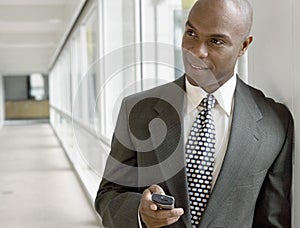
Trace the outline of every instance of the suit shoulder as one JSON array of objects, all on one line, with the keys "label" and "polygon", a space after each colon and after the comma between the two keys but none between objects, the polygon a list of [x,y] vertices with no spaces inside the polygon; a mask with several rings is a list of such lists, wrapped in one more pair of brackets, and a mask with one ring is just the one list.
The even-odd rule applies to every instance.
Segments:
[{"label": "suit shoulder", "polygon": [[167,99],[172,97],[175,98],[177,94],[179,96],[183,94],[184,93],[183,84],[182,86],[178,84],[178,80],[170,82],[169,82],[165,84],[157,86],[153,88],[143,91],[135,93],[124,98],[125,101],[130,102],[138,100],[140,100],[148,98],[158,98],[162,99],[166,98]]},{"label": "suit shoulder", "polygon": [[282,120],[286,119],[286,120],[290,119],[291,115],[290,111],[289,110],[286,105],[283,104],[274,100],[273,98],[269,97],[268,97],[260,90],[249,85],[246,85],[249,89],[255,101],[263,115],[268,116],[274,114],[280,118]]}]

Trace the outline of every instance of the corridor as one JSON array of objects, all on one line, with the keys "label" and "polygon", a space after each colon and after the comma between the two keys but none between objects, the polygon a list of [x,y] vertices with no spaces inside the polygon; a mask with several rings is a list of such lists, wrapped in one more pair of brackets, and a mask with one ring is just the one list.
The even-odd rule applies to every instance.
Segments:
[{"label": "corridor", "polygon": [[0,131],[0,227],[12,228],[101,228],[99,220],[83,191],[79,181],[49,124],[31,124],[33,125],[13,126],[4,126]]}]

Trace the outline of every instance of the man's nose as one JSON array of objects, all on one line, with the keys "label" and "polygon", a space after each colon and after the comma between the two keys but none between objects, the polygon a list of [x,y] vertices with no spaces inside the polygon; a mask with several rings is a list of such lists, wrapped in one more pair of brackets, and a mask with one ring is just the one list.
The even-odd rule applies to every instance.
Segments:
[{"label": "man's nose", "polygon": [[205,44],[206,43],[200,43],[197,45],[195,45],[193,49],[194,49],[193,51],[194,55],[195,55],[199,58],[206,58],[208,55],[208,50]]}]

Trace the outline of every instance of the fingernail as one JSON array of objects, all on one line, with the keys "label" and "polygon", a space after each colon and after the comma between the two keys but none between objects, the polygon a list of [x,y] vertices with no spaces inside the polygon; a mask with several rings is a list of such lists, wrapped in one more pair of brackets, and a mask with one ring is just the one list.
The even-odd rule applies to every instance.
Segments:
[{"label": "fingernail", "polygon": [[177,212],[177,216],[178,214],[179,216],[183,214],[184,214],[184,213],[183,209],[179,209]]},{"label": "fingernail", "polygon": [[150,205],[151,210],[156,210],[156,206],[153,204]]}]

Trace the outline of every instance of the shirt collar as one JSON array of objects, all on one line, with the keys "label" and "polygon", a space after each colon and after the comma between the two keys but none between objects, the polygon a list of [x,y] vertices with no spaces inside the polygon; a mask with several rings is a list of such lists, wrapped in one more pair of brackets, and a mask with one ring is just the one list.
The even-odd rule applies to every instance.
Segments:
[{"label": "shirt collar", "polygon": [[[234,74],[231,78],[212,94],[214,95],[217,101],[217,105],[219,105],[225,112],[229,117],[231,115],[233,100],[234,92],[236,87],[237,79],[236,75]],[[191,112],[198,107],[203,98],[207,96],[207,92],[202,89],[202,88],[198,86],[194,86],[185,78],[186,83],[187,101],[187,113]]]}]

